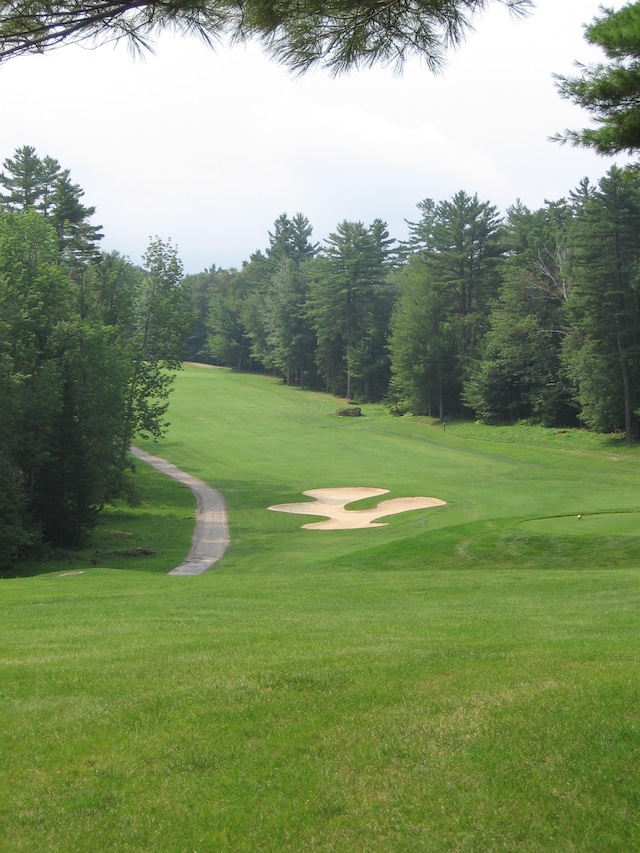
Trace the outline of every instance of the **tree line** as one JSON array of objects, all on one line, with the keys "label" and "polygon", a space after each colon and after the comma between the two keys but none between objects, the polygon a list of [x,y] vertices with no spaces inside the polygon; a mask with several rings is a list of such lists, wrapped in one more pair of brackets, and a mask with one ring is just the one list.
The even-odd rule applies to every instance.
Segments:
[{"label": "tree line", "polygon": [[69,172],[51,157],[40,158],[32,147],[26,145],[4,161],[0,189],[0,564],[8,563],[26,552],[42,554],[44,549],[73,547],[81,544],[103,505],[131,491],[128,450],[134,434],[160,436],[166,425],[165,416],[173,372],[179,366],[189,322],[182,283],[183,269],[174,246],[157,239],[150,242],[141,268],[118,254],[99,252],[102,229],[91,222],[96,209],[83,205],[83,190],[72,182]]},{"label": "tree line", "polygon": [[640,181],[635,169],[612,168],[595,186],[585,179],[569,196],[532,211],[518,201],[502,217],[495,206],[461,190],[448,200],[425,199],[418,204],[419,217],[408,225],[408,240],[393,240],[384,222],[341,222],[321,246],[313,241],[311,223],[301,214],[277,218],[266,251],[255,251],[240,269],[213,268],[183,280],[193,318],[186,356],[242,370],[269,370],[280,374],[286,383],[317,388],[354,401],[387,400],[395,409],[440,417],[474,417],[496,425],[525,419],[549,426],[583,426],[604,432],[623,430],[628,443],[640,437]]},{"label": "tree line", "polygon": [[[640,191],[636,169],[613,169],[594,187],[586,179],[570,196],[533,211],[516,202],[502,218],[494,206],[462,191],[446,202],[424,198],[404,244],[391,239],[385,222],[341,222],[321,247],[311,241],[312,227],[302,214],[277,219],[266,252],[256,251],[239,271],[214,268],[185,278],[175,247],[158,239],[151,241],[141,267],[116,253],[100,253],[101,228],[91,223],[96,208],[83,205],[83,192],[56,160],[25,146],[4,161],[0,191],[0,564],[30,548],[81,543],[104,504],[129,490],[127,449],[134,434],[162,435],[173,373],[183,357],[279,372],[287,382],[319,387],[351,399],[386,399],[396,408],[439,415],[472,415],[494,424],[525,418],[549,425],[581,424],[602,431],[623,429],[627,442],[639,439],[640,385],[639,231]],[[447,46],[459,40],[485,2],[458,0],[444,5],[436,0],[406,6],[283,4],[276,11],[257,0],[241,9],[205,0],[198,2],[111,4],[8,2],[0,9],[0,62],[72,41],[127,39],[140,49],[154,31],[170,27],[212,40],[223,34],[261,38],[273,55],[299,71],[320,63],[335,71],[420,54],[432,70],[440,67]],[[630,2],[617,11],[605,9],[585,30],[587,40],[603,49],[607,62],[584,67],[577,78],[557,78],[560,94],[589,111],[596,127],[561,133],[556,139],[611,154],[640,148],[639,71],[640,2]],[[499,0],[520,13],[530,0]]]},{"label": "tree line", "polygon": [[392,409],[442,417],[474,417],[493,424],[528,420],[555,427],[582,425],[603,432],[622,430],[628,443],[640,438],[640,178],[633,168],[612,168],[595,186],[585,179],[569,196],[532,211],[518,201],[502,216],[494,205],[460,190],[449,200],[423,199],[403,241],[393,239],[385,222],[340,222],[322,244],[313,240],[313,228],[304,214],[278,216],[268,236],[268,248],[255,251],[239,269],[216,268],[185,277],[175,245],[152,239],[140,266],[116,252],[100,252],[101,227],[92,223],[96,208],[83,204],[84,193],[57,161],[25,146],[3,162],[0,185],[0,563],[29,551],[80,545],[105,504],[131,492],[128,449],[135,435],[159,437],[164,432],[172,379],[182,360],[199,360],[245,370],[268,370],[300,388],[314,388],[355,401],[386,401]]}]

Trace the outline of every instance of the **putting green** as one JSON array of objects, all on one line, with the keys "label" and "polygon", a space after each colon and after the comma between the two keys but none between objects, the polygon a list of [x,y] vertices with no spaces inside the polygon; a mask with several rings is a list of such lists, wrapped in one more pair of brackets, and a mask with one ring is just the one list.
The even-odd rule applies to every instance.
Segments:
[{"label": "putting green", "polygon": [[601,513],[540,518],[521,522],[520,527],[524,528],[527,532],[563,535],[567,534],[609,536],[640,536],[640,512],[624,512]]}]

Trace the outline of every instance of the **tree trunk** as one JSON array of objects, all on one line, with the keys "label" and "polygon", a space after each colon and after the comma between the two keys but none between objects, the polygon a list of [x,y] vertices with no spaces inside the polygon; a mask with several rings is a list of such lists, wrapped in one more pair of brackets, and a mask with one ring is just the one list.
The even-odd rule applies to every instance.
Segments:
[{"label": "tree trunk", "polygon": [[622,365],[622,376],[624,396],[625,439],[626,444],[630,444],[636,439],[634,424],[634,416],[632,408],[629,371],[627,362],[623,358]]}]

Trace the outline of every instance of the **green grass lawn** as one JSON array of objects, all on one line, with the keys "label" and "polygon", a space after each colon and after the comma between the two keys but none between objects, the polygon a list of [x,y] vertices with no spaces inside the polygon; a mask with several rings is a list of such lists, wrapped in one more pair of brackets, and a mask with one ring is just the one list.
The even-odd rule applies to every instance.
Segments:
[{"label": "green grass lawn", "polygon": [[[630,851],[640,849],[640,528],[639,452],[610,437],[523,427],[489,429],[477,424],[390,417],[381,407],[364,406],[362,419],[336,419],[337,399],[284,387],[275,379],[191,367],[180,374],[171,403],[171,430],[161,445],[140,445],[220,489],[229,505],[231,546],[218,566],[198,578],[165,575],[187,553],[195,505],[189,491],[137,464],[138,507],[112,509],[87,550],[73,561],[21,567],[24,576],[0,581],[0,851],[436,851]],[[270,504],[299,501],[307,488],[366,486],[390,489],[387,498],[421,495],[442,498],[447,506],[390,517],[386,527],[349,531],[307,531],[299,527],[313,518],[269,512]]]}]

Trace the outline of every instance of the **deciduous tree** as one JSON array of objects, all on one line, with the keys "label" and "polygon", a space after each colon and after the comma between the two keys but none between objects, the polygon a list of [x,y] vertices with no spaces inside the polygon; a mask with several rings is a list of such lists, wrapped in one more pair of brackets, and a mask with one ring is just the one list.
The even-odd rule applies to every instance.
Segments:
[{"label": "deciduous tree", "polygon": [[155,238],[150,243],[144,257],[145,276],[141,285],[138,302],[139,325],[128,345],[133,360],[128,389],[127,419],[132,433],[159,438],[166,429],[165,415],[168,408],[168,398],[176,371],[180,369],[185,340],[190,323],[186,305],[186,293],[180,286],[183,276],[183,268],[176,248],[171,242]]}]

